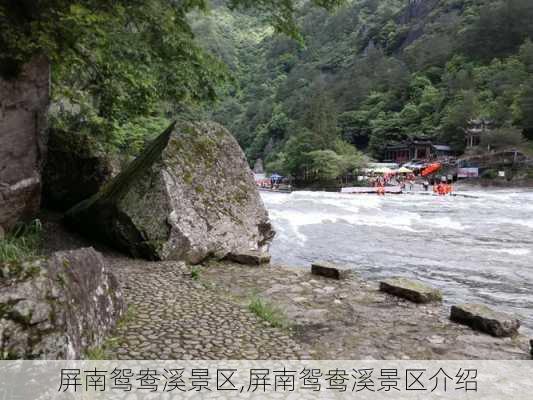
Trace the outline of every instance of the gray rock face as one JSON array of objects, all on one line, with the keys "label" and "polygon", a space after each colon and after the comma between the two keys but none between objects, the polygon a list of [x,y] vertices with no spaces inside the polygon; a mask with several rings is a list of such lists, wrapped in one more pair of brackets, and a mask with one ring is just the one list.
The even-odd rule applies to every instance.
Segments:
[{"label": "gray rock face", "polygon": [[318,275],[339,280],[342,279],[346,279],[353,271],[353,267],[339,265],[327,262],[316,262],[312,264],[311,270],[312,274]]},{"label": "gray rock face", "polygon": [[239,253],[230,253],[226,258],[231,261],[241,264],[246,265],[258,265],[270,263],[271,257],[268,253],[257,251],[252,250],[248,251]]},{"label": "gray rock face", "polygon": [[79,359],[86,349],[101,344],[106,333],[113,329],[124,310],[124,302],[115,277],[107,271],[102,255],[90,247],[73,251],[55,253],[48,259],[43,259],[3,268],[2,275],[6,284],[0,292],[0,352],[4,357],[20,359]]},{"label": "gray rock face", "polygon": [[504,313],[494,311],[485,305],[479,304],[461,304],[463,305],[452,306],[450,320],[469,326],[474,329],[479,331],[484,332],[496,337],[508,337],[517,335],[520,325],[520,321],[512,316]]},{"label": "gray rock face", "polygon": [[11,229],[19,220],[32,218],[38,212],[40,205],[41,179],[41,171],[44,158],[46,138],[46,115],[49,99],[50,70],[48,61],[43,58],[36,58],[24,66],[21,74],[17,79],[9,80],[0,79],[0,224],[7,230]]},{"label": "gray rock face", "polygon": [[49,136],[47,158],[43,174],[43,201],[47,207],[62,210],[66,210],[97,193],[103,186],[120,172],[120,162],[117,158],[107,154],[101,149],[93,138],[87,135],[57,130],[51,130]]},{"label": "gray rock face", "polygon": [[197,264],[208,257],[222,258],[231,253],[238,254],[253,250],[264,251],[274,234],[248,164],[237,142],[226,129],[216,123],[199,123],[181,122],[165,131],[134,161],[96,195],[67,211],[67,221],[75,228],[110,243],[134,256],[160,260],[181,260]]},{"label": "gray rock face", "polygon": [[380,282],[380,290],[387,293],[409,300],[416,303],[428,303],[434,301],[442,301],[442,295],[440,291],[420,282],[402,278],[391,278]]}]

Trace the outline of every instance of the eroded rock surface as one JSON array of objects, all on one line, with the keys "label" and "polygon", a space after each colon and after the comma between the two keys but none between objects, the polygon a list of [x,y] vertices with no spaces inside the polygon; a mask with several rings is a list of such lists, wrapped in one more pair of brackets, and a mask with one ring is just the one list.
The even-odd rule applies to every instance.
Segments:
[{"label": "eroded rock surface", "polygon": [[201,123],[181,122],[165,131],[134,161],[96,195],[72,208],[67,214],[67,221],[74,227],[98,239],[102,239],[134,256],[157,260],[181,260],[197,264],[208,257],[222,258],[231,253],[237,254],[253,250],[264,250],[274,234],[265,209],[254,182],[252,174],[242,151],[236,141],[226,129],[216,123]]},{"label": "eroded rock surface", "polygon": [[529,359],[529,342],[526,337],[519,335],[513,338],[497,338],[473,330],[469,327],[451,322],[449,318],[449,308],[440,303],[417,304],[380,292],[378,283],[364,280],[355,275],[343,280],[334,280],[312,274],[304,269],[268,265],[262,268],[247,268],[241,266],[211,262],[207,268],[201,272],[201,279],[211,283],[216,288],[246,303],[250,295],[254,294],[282,309],[293,327],[294,338],[313,359],[420,359]]},{"label": "eroded rock surface", "polygon": [[32,218],[39,211],[41,192],[41,171],[45,153],[46,135],[46,113],[49,101],[50,69],[48,61],[44,58],[36,58],[24,66],[19,77],[8,80],[0,78],[0,224],[8,231],[20,220]]},{"label": "eroded rock surface", "polygon": [[339,280],[348,278],[354,271],[353,267],[349,266],[344,266],[331,263],[327,262],[314,262],[311,267],[311,274],[317,275]]},{"label": "eroded rock surface", "polygon": [[476,330],[487,333],[496,337],[509,337],[517,335],[520,325],[520,321],[511,315],[504,313],[495,311],[488,307],[482,304],[464,304],[451,307],[451,320],[471,327]]},{"label": "eroded rock surface", "polygon": [[271,257],[268,253],[264,252],[251,250],[252,251],[247,251],[239,253],[231,253],[225,258],[234,262],[245,265],[258,265],[267,264],[271,261]]},{"label": "eroded rock surface", "polygon": [[380,282],[380,290],[387,293],[409,300],[416,303],[428,303],[434,301],[442,301],[442,293],[438,290],[427,285],[421,282],[403,278],[390,278]]},{"label": "eroded rock surface", "polygon": [[106,334],[114,327],[124,311],[124,302],[115,277],[107,270],[102,255],[90,247],[78,250],[53,253],[48,259],[42,259],[10,266],[4,265],[1,270],[0,301],[0,352],[3,358],[44,359],[79,359],[86,349],[102,344]]}]

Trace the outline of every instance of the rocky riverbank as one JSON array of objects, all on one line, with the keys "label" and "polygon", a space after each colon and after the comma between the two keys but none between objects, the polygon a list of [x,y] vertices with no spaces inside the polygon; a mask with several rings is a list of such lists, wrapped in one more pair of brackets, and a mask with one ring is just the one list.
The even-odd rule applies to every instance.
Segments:
[{"label": "rocky riverbank", "polygon": [[[440,303],[416,304],[379,291],[378,283],[366,281],[353,274],[346,280],[335,280],[313,275],[306,269],[273,265],[250,267],[227,262],[212,261],[194,267],[180,262],[154,262],[132,259],[104,248],[100,248],[110,269],[117,276],[129,308],[128,316],[111,336],[100,357],[123,359],[161,358],[166,359],[300,359],[526,359],[530,358],[528,340],[524,337],[496,338],[449,321],[449,308]],[[56,221],[45,222],[49,251],[82,246],[85,241],[67,232]],[[258,299],[278,313],[277,320],[264,321],[249,304]]]}]

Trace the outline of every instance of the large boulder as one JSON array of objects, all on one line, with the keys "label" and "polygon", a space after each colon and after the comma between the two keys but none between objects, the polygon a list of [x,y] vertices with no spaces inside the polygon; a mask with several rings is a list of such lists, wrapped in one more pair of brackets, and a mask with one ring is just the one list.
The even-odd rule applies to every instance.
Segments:
[{"label": "large boulder", "polygon": [[92,136],[81,133],[69,132],[57,129],[52,129],[49,135],[47,159],[43,173],[43,203],[48,207],[64,211],[97,193],[103,186],[120,172],[121,163],[117,156],[105,151]]},{"label": "large boulder", "polygon": [[171,126],[149,145],[143,153],[96,195],[67,211],[66,220],[71,226],[92,236],[104,240],[134,256],[160,260],[181,260],[197,264],[208,257],[222,258],[230,254],[237,254],[254,250],[264,251],[274,234],[268,216],[254,182],[253,176],[241,148],[231,134],[220,125],[210,122],[197,123],[181,122]]},{"label": "large boulder", "polygon": [[106,269],[102,255],[90,247],[79,250],[53,253],[48,259],[39,259],[18,264],[4,265],[0,270],[0,276],[3,282],[0,292],[0,352],[3,358],[20,359],[79,359],[88,348],[100,345],[122,315],[125,306],[116,278]]},{"label": "large boulder", "polygon": [[26,64],[17,78],[7,79],[0,78],[0,224],[7,230],[11,229],[18,221],[33,218],[39,210],[41,191],[41,173],[46,147],[46,116],[49,100],[50,72],[49,62],[45,58],[39,57]]}]

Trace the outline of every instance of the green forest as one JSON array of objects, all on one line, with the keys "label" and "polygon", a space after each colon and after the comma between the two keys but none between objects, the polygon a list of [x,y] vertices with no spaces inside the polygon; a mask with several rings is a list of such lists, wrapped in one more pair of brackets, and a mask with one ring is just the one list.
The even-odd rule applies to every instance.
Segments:
[{"label": "green forest", "polygon": [[24,62],[37,54],[45,54],[52,63],[53,104],[50,119],[51,127],[87,134],[111,151],[135,155],[175,118],[210,118],[222,123],[236,136],[252,166],[258,158],[264,160],[267,171],[299,176],[310,169],[316,179],[331,179],[353,171],[372,158],[382,159],[385,145],[421,135],[451,146],[459,154],[464,151],[464,130],[471,119],[489,119],[497,129],[487,138],[494,147],[516,146],[528,150],[533,139],[533,3],[529,0],[330,0],[301,1],[283,0],[192,0],[174,1],[32,0],[18,2],[5,0],[0,2],[0,74],[5,77],[16,76]]},{"label": "green forest", "polygon": [[296,19],[301,31],[302,41],[276,34],[254,16],[230,13],[223,7],[195,24],[196,32],[203,43],[229,65],[235,77],[235,84],[229,87],[213,113],[214,118],[226,125],[236,135],[252,163],[258,158],[265,159],[267,170],[299,175],[305,166],[315,166],[326,177],[336,176],[364,161],[364,155],[380,159],[385,145],[420,135],[450,146],[459,154],[465,150],[464,130],[471,119],[492,120],[496,129],[486,140],[496,147],[515,146],[528,149],[527,139],[533,138],[533,3],[526,0],[354,0],[345,2],[332,13],[303,4],[298,10]]}]

